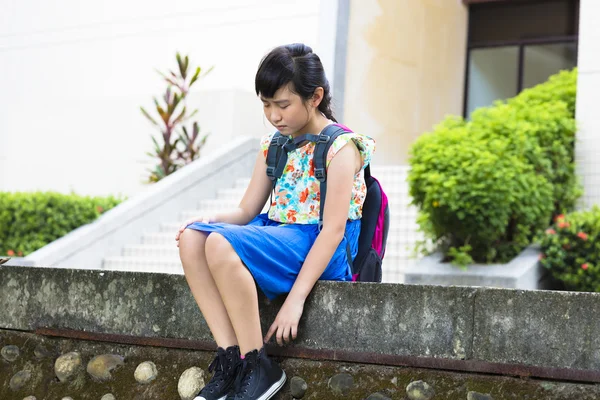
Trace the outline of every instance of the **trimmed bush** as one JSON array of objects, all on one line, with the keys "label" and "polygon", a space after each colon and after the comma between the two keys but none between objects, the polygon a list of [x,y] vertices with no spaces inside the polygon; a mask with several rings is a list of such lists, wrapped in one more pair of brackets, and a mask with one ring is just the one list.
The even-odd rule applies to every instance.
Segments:
[{"label": "trimmed bush", "polygon": [[15,256],[25,256],[81,226],[94,221],[103,213],[119,204],[122,200],[111,196],[107,197],[90,197],[49,192],[36,192],[32,193],[0,193],[0,254]]},{"label": "trimmed bush", "polygon": [[[444,252],[446,259],[460,265],[476,262],[507,262],[531,243],[535,235],[547,227],[554,216],[571,210],[582,192],[575,175],[574,164],[574,139],[576,127],[573,113],[576,70],[558,74],[545,83],[528,90],[505,102],[497,102],[491,107],[482,108],[474,112],[469,122],[459,117],[450,117],[434,128],[433,132],[422,135],[411,148],[409,182],[413,203],[420,208],[419,223],[426,237],[425,250],[439,249]],[[552,97],[551,90],[557,90],[557,100]]]},{"label": "trimmed bush", "polygon": [[548,269],[553,277],[563,283],[567,290],[581,291],[600,292],[600,207],[595,206],[592,210],[586,211],[574,212],[565,216],[561,215],[557,217],[554,224],[542,234],[540,240],[542,252],[541,264]]}]

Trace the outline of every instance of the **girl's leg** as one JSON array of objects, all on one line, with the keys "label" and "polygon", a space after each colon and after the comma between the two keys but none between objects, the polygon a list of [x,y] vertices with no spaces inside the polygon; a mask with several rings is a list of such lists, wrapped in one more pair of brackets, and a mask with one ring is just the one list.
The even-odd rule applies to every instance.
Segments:
[{"label": "girl's leg", "polygon": [[209,327],[218,346],[224,349],[237,344],[237,339],[226,309],[218,289],[208,267],[205,251],[205,244],[207,240],[207,236],[205,233],[186,228],[180,237],[179,244],[179,251],[186,279],[193,295]]},{"label": "girl's leg", "polygon": [[208,265],[222,298],[234,330],[238,339],[241,354],[245,354],[255,349],[261,349],[263,344],[258,305],[258,296],[254,280],[251,274],[242,262],[230,243],[221,234],[213,233],[206,239],[206,254]]}]

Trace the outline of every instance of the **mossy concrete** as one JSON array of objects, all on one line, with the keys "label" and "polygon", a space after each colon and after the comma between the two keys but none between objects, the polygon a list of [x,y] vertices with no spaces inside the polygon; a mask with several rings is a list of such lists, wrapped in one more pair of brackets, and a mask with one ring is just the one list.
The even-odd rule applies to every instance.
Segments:
[{"label": "mossy concrete", "polygon": [[[20,400],[33,394],[38,399],[61,399],[68,396],[78,400],[98,400],[107,393],[112,393],[119,400],[152,400],[179,399],[177,384],[180,376],[187,369],[195,366],[206,370],[213,356],[211,352],[185,350],[143,346],[118,345],[107,343],[47,337],[14,331],[0,330],[0,346],[11,344],[20,347],[23,356],[14,362],[0,361],[0,400]],[[406,387],[412,382],[422,380],[435,389],[435,399],[466,400],[469,391],[488,394],[495,400],[590,400],[600,398],[600,385],[579,384],[478,374],[456,373],[424,369],[293,359],[274,358],[280,362],[288,376],[288,381],[279,395],[274,400],[291,399],[289,380],[296,376],[305,380],[308,387],[303,399],[332,399],[361,400],[376,392],[393,399],[406,399]],[[82,368],[70,382],[59,382],[54,373],[54,361],[57,355],[66,353],[77,350],[85,365],[98,354],[118,354],[124,357],[124,365],[114,370],[109,381],[99,381],[94,379]],[[157,365],[158,377],[149,384],[140,384],[134,380],[134,370],[143,361],[152,361]],[[345,395],[336,395],[329,385],[330,378],[338,374],[347,374],[353,377],[353,385]],[[31,372],[31,378],[24,387],[16,391],[9,389],[9,381],[14,374],[24,370]],[[49,354],[41,358],[36,357],[35,350],[40,344],[49,350]]]}]

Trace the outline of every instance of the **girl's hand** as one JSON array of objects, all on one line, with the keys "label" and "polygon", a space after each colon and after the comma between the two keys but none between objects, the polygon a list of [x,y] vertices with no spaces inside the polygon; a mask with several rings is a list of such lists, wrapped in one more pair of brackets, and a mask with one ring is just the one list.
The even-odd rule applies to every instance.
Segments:
[{"label": "girl's hand", "polygon": [[175,239],[177,243],[177,247],[179,247],[179,239],[182,233],[186,228],[189,225],[195,222],[199,222],[206,223],[214,222],[214,218],[210,216],[202,217],[201,215],[200,217],[196,217],[187,221],[183,224],[182,224],[177,233]]},{"label": "girl's hand", "polygon": [[278,313],[276,318],[265,337],[263,342],[267,343],[275,332],[277,342],[281,347],[284,341],[287,345],[292,340],[296,339],[299,322],[303,312],[304,302],[288,297]]}]

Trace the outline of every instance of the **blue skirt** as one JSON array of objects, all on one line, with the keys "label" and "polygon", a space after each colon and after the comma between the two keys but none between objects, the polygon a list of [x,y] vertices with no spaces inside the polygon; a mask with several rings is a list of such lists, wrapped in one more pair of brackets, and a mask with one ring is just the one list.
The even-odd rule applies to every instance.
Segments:
[{"label": "blue skirt", "polygon": [[[206,233],[217,232],[226,238],[251,273],[258,286],[267,297],[271,300],[282,294],[289,293],[310,250],[319,233],[318,224],[283,224],[269,219],[267,214],[260,214],[246,225],[236,225],[224,223],[204,223],[196,222],[186,227]],[[321,280],[352,281],[352,274],[347,259],[346,243],[349,242],[353,260],[358,252],[358,240],[360,232],[360,220],[347,221],[345,235],[320,278]]]}]

